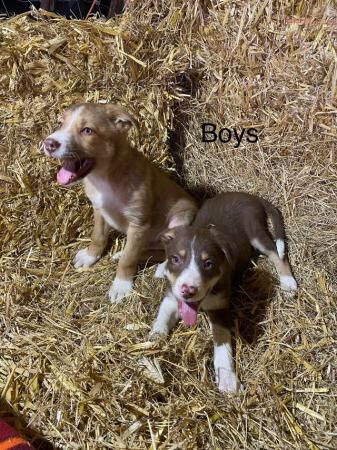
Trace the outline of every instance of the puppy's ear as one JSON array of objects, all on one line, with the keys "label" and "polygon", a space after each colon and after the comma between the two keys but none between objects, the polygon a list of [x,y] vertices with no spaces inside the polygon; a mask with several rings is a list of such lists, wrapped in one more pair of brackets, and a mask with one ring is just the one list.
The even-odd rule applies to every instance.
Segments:
[{"label": "puppy's ear", "polygon": [[218,245],[221,249],[225,256],[228,263],[233,268],[236,260],[237,248],[234,242],[225,234],[218,230],[214,224],[209,224],[207,227]]},{"label": "puppy's ear", "polygon": [[167,245],[170,241],[174,239],[176,234],[176,229],[174,228],[170,228],[172,229],[167,229],[166,231],[161,234],[160,239],[164,245]]},{"label": "puppy's ear", "polygon": [[115,128],[120,131],[125,132],[129,131],[132,126],[136,126],[138,129],[138,124],[135,118],[129,114],[127,110],[122,106],[110,104],[106,104],[105,107],[110,118]]}]

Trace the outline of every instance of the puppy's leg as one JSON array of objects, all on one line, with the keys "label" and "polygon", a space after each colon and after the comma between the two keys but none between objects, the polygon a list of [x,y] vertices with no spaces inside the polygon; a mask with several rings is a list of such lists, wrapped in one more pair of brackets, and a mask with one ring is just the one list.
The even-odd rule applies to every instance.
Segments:
[{"label": "puppy's leg", "polygon": [[232,355],[231,334],[228,324],[228,316],[229,312],[226,308],[221,310],[208,311],[211,326],[213,334],[214,346],[214,367],[217,385],[220,392],[234,393],[243,389],[241,384],[236,375],[234,367]]},{"label": "puppy's leg", "polygon": [[269,235],[267,231],[261,231],[258,236],[251,240],[251,245],[259,251],[264,254],[268,256],[270,260],[274,263],[280,279],[280,285],[282,289],[290,293],[294,294],[297,289],[297,283],[292,273],[287,257],[285,253],[285,245],[283,240],[279,240],[275,243]]},{"label": "puppy's leg", "polygon": [[91,237],[91,242],[88,248],[83,249],[78,252],[75,257],[73,261],[75,268],[85,267],[89,267],[95,263],[101,256],[104,250],[107,243],[110,227],[106,222],[97,209],[94,209],[94,228]]},{"label": "puppy's leg", "polygon": [[159,336],[166,336],[176,323],[179,317],[178,307],[178,303],[176,299],[168,292],[161,303],[157,317],[154,322],[151,329],[150,334],[151,338]]},{"label": "puppy's leg", "polygon": [[131,224],[128,229],[126,244],[120,257],[115,278],[111,286],[109,293],[109,298],[112,303],[117,303],[124,297],[130,293],[133,283],[132,279],[136,272],[138,263],[141,257],[142,251],[145,245],[147,237],[148,227],[146,226],[139,226]]}]

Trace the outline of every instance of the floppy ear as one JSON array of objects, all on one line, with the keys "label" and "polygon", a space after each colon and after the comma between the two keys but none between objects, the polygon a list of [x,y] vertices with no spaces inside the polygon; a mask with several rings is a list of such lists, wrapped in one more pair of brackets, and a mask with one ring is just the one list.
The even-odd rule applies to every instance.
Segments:
[{"label": "floppy ear", "polygon": [[129,114],[127,110],[122,106],[110,104],[105,105],[108,114],[111,119],[113,124],[117,130],[123,131],[127,132],[132,126],[136,126],[138,129],[138,124],[135,118]]},{"label": "floppy ear", "polygon": [[176,229],[174,228],[170,228],[172,229],[167,229],[166,231],[161,234],[160,239],[164,245],[167,245],[170,241],[174,239],[176,234]]},{"label": "floppy ear", "polygon": [[234,268],[235,261],[236,259],[237,247],[233,241],[225,234],[218,230],[216,226],[213,224],[209,224],[207,227],[209,230],[211,234],[223,252],[229,265]]}]

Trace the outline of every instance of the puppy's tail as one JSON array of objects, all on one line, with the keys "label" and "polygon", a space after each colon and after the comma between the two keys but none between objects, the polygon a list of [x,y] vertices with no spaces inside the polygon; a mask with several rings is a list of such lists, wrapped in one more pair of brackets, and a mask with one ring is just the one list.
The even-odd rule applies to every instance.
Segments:
[{"label": "puppy's tail", "polygon": [[276,242],[277,251],[280,258],[283,259],[285,255],[285,243],[286,237],[283,217],[281,211],[276,207],[268,201],[264,199],[261,199],[265,210],[267,215],[271,220],[273,228],[273,235]]}]

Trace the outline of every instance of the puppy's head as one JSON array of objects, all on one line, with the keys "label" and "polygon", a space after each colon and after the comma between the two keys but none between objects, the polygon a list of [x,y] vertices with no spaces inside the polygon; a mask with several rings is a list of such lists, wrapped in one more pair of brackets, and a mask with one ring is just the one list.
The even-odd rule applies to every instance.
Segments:
[{"label": "puppy's head", "polygon": [[205,228],[190,227],[178,227],[167,231],[162,238],[166,251],[167,262],[166,275],[169,281],[172,292],[178,301],[180,313],[185,323],[188,325],[194,324],[197,318],[197,312],[202,303],[227,270],[232,266],[233,250],[231,243],[220,233],[212,226]]},{"label": "puppy's head", "polygon": [[90,173],[98,162],[103,162],[112,157],[118,150],[118,145],[114,145],[119,141],[136,122],[128,112],[122,107],[116,105],[92,104],[88,103],[71,106],[64,113],[62,126],[46,138],[43,143],[43,147],[44,151],[47,156],[63,160],[63,164],[57,175],[58,182],[63,185],[67,185],[83,178]]}]

